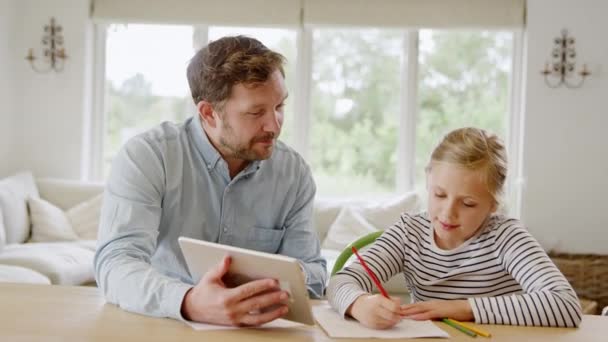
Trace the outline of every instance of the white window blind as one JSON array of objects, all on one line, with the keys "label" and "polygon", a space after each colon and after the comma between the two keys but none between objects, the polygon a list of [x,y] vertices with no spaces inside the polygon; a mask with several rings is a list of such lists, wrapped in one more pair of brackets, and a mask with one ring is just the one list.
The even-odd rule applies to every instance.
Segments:
[{"label": "white window blind", "polygon": [[301,24],[301,0],[167,0],[92,0],[91,18],[97,22],[112,22],[182,24],[199,24],[233,26],[296,26]]},{"label": "white window blind", "polygon": [[504,28],[523,27],[525,18],[525,0],[303,0],[303,18],[304,24],[337,26],[400,28],[398,27],[413,28]]},{"label": "white window blind", "polygon": [[129,22],[152,23],[199,24],[230,26],[296,26],[303,25],[360,27],[409,28],[511,28],[523,27],[525,23],[525,0],[220,0],[93,0],[91,16],[96,22]]}]

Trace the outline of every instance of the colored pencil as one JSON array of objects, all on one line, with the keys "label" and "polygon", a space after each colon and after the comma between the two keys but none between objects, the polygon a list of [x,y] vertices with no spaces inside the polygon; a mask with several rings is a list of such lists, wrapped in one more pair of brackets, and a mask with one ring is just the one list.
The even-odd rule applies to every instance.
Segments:
[{"label": "colored pencil", "polygon": [[353,245],[351,249],[356,256],[363,267],[377,287],[381,293],[385,298],[389,298],[388,294],[384,288],[383,288],[381,283],[375,275],[367,265],[363,259],[359,254],[356,248]]},{"label": "colored pencil", "polygon": [[456,322],[452,320],[447,318],[443,318],[442,321],[446,324],[462,332],[471,337],[477,337],[477,334],[474,332],[464,327]]},{"label": "colored pencil", "polygon": [[457,321],[453,319],[447,319],[454,322],[472,331],[481,336],[486,337],[491,337],[491,334],[479,328],[475,327],[472,326],[463,322]]}]

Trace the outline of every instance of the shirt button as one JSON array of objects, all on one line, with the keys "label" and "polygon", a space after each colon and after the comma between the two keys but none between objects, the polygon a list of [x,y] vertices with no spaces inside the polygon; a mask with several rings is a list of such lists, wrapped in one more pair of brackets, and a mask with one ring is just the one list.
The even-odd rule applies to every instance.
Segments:
[{"label": "shirt button", "polygon": [[223,232],[227,232],[228,231],[228,227],[224,226],[223,228]]}]

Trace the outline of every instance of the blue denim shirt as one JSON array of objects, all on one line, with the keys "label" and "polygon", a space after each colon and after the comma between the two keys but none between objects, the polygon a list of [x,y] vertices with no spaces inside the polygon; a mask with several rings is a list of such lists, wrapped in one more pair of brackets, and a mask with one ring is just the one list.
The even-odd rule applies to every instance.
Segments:
[{"label": "blue denim shirt", "polygon": [[226,162],[209,142],[197,116],[180,125],[165,123],[130,140],[114,159],[111,174],[105,190],[99,230],[98,245],[94,262],[96,279],[107,300],[127,310],[154,316],[182,319],[180,311],[184,295],[197,280],[191,277],[177,241],[179,236],[183,236],[266,252],[286,255],[300,259],[310,293],[314,298],[322,295],[327,277],[325,260],[320,256],[320,245],[312,223],[313,200],[316,188],[309,168],[300,155],[279,141],[269,159],[252,162],[231,180]]}]

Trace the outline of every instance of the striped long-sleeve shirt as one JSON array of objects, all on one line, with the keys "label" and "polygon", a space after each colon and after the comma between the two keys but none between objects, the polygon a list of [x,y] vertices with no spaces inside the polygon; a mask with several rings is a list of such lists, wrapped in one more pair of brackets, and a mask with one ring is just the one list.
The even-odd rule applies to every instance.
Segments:
[{"label": "striped long-sleeve shirt", "polygon": [[[415,215],[403,214],[397,223],[385,231],[363,255],[369,267],[383,283],[401,271],[405,276],[406,286],[410,290],[413,302],[436,300],[468,299],[477,323],[535,326],[577,327],[581,320],[581,307],[575,292],[538,243],[518,220],[499,215],[492,215],[475,235],[460,246],[451,250],[442,250],[435,243],[432,225],[426,213]],[[372,291],[373,283],[359,262],[355,261],[332,278],[326,291],[330,304],[343,315],[356,298]]]}]

